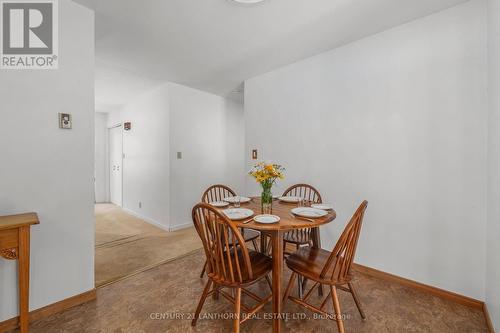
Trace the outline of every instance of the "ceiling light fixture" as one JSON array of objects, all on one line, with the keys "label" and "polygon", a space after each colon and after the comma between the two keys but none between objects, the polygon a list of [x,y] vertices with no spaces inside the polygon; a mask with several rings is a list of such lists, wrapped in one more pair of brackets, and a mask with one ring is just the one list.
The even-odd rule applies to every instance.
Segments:
[{"label": "ceiling light fixture", "polygon": [[232,0],[232,1],[243,4],[254,4],[259,3],[265,1],[263,0]]}]

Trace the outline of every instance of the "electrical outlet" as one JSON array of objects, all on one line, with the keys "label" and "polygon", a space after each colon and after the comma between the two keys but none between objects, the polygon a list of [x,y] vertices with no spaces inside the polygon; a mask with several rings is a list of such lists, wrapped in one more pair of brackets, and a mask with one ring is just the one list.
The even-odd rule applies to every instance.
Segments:
[{"label": "electrical outlet", "polygon": [[142,208],[142,202],[139,202],[138,204],[139,208]]}]

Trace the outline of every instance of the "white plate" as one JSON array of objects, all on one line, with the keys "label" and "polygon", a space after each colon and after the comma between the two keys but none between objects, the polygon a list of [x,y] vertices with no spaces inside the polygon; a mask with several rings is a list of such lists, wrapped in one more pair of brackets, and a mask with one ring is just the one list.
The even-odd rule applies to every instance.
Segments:
[{"label": "white plate", "polygon": [[[235,197],[230,197],[224,198],[224,202],[225,201],[229,203],[235,203],[237,200],[238,196],[233,196]],[[251,199],[247,197],[239,196],[240,200],[240,203],[247,203],[247,202],[251,201]]]},{"label": "white plate", "polygon": [[216,202],[210,202],[209,204],[214,207],[225,207],[229,205],[229,203],[227,202],[222,201],[218,201]]},{"label": "white plate", "polygon": [[229,219],[234,220],[242,220],[250,217],[254,215],[254,213],[252,210],[244,208],[229,208],[231,209],[227,209],[223,210],[224,213]]},{"label": "white plate", "polygon": [[304,217],[311,218],[317,218],[325,216],[329,213],[324,210],[307,207],[298,207],[291,210],[293,214]]},{"label": "white plate", "polygon": [[311,207],[313,208],[329,211],[329,210],[333,210],[333,206],[326,204],[312,204]]},{"label": "white plate", "polygon": [[298,201],[302,199],[301,197],[293,196],[287,196],[283,197],[279,197],[278,199],[281,201],[291,203],[295,203],[300,202]]},{"label": "white plate", "polygon": [[258,223],[267,224],[271,224],[276,223],[280,221],[280,217],[275,215],[263,214],[265,215],[259,215],[254,217],[254,221]]}]

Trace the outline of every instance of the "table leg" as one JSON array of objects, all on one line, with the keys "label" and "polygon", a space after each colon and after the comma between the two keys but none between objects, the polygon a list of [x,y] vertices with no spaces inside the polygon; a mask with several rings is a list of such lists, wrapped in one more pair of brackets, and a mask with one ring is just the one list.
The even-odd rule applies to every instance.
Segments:
[{"label": "table leg", "polygon": [[311,233],[311,237],[314,249],[315,248],[321,248],[321,244],[320,233],[319,227],[315,227],[317,228],[312,228]]},{"label": "table leg", "polygon": [[30,258],[30,231],[29,227],[21,227],[19,230],[19,256],[18,261],[19,295],[20,317],[20,333],[27,333],[29,328],[29,290]]},{"label": "table leg", "polygon": [[280,231],[276,231],[271,234],[272,240],[272,255],[273,265],[272,278],[273,300],[273,333],[279,333],[281,329],[281,316],[282,304],[281,285],[283,266],[283,232]]}]

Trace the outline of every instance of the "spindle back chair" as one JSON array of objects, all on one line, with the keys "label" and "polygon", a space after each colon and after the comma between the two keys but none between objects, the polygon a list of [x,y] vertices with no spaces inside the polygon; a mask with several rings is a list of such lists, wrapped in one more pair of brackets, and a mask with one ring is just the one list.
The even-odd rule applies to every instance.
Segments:
[{"label": "spindle back chair", "polygon": [[[212,202],[218,202],[222,201],[226,198],[236,196],[236,192],[227,186],[220,184],[216,184],[218,185],[213,185],[206,189],[201,198],[201,202],[208,204]],[[257,240],[261,234],[255,230],[247,229],[242,229],[241,232],[246,242],[251,242],[255,250],[258,250]],[[206,262],[200,274],[200,279],[204,276],[206,268]]]},{"label": "spindle back chair", "polygon": [[202,198],[202,202],[207,203],[221,201],[228,197],[236,196],[236,193],[230,188],[224,185],[218,184],[217,185],[213,185],[211,186],[203,193]]},{"label": "spindle back chair", "polygon": [[[308,204],[317,204],[322,203],[322,199],[320,194],[318,190],[312,186],[307,184],[297,184],[292,186],[285,190],[282,196],[295,196],[304,199],[310,203]],[[286,250],[287,243],[295,244],[297,250],[300,246],[307,245],[312,245],[312,228],[306,228],[304,229],[299,229],[287,232],[284,236],[285,253],[289,253]],[[319,238],[319,232],[318,235]]]},{"label": "spindle back chair", "polygon": [[[272,262],[270,258],[258,252],[247,249],[245,240],[238,229],[231,220],[211,206],[205,203],[200,203],[193,208],[192,217],[195,228],[202,242],[206,258],[206,268],[208,280],[195,313],[192,325],[195,326],[206,298],[210,295],[215,293],[223,296],[235,304],[234,332],[239,332],[239,325],[258,311],[271,299],[272,295],[262,298],[243,288],[251,285],[266,277],[272,268]],[[241,304],[241,296],[242,292],[258,303],[253,309]],[[220,289],[225,287],[234,289],[234,296]],[[241,321],[241,308],[248,313]]]},{"label": "spindle back chair", "polygon": [[[321,249],[311,248],[303,248],[288,257],[286,261],[287,266],[292,270],[292,275],[284,296],[284,303],[288,299],[311,310],[327,316],[332,319],[336,320],[339,332],[343,333],[344,329],[337,292],[338,289],[351,293],[362,318],[366,318],[361,306],[359,299],[352,283],[353,275],[351,271],[361,230],[364,214],[368,204],[368,201],[363,201],[350,220],[336,244],[332,252]],[[314,284],[304,297],[298,297],[290,296],[293,284],[297,276],[314,281]],[[319,307],[307,302],[309,299],[314,289],[323,285],[329,286],[330,291]],[[325,307],[330,297],[333,303],[334,314],[330,314],[325,311]]]},{"label": "spindle back chair", "polygon": [[[207,275],[218,284],[232,286],[236,284],[243,284],[245,280],[253,280],[253,273],[248,250],[245,245],[245,242],[237,227],[221,213],[209,206],[199,205],[193,211],[193,220],[197,231],[202,241],[207,261]],[[246,272],[247,276],[243,277],[242,272]]]},{"label": "spindle back chair", "polygon": [[312,186],[308,184],[295,184],[284,191],[283,196],[294,196],[302,198],[312,203],[322,203],[322,199],[320,194],[318,190]]}]

